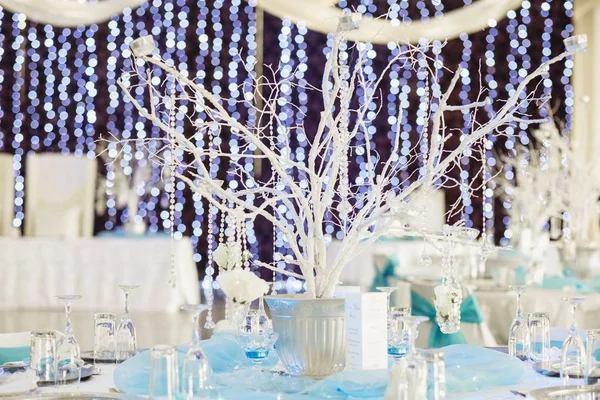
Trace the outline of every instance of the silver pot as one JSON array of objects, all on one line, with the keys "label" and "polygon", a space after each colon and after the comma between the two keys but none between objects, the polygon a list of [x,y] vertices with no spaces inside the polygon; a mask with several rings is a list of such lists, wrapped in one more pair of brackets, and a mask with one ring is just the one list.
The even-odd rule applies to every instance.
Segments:
[{"label": "silver pot", "polygon": [[343,299],[310,299],[300,295],[265,296],[269,308],[273,324],[273,329],[279,336],[276,345],[278,356],[290,375],[299,375],[315,379],[321,379],[343,370],[345,366],[346,346]]}]

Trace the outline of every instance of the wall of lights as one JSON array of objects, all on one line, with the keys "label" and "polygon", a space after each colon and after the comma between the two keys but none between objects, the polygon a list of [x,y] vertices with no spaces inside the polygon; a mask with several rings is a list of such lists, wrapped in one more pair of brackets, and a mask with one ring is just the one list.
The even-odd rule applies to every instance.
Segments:
[{"label": "wall of lights", "polygon": [[[258,19],[255,0],[150,0],[138,9],[128,10],[104,24],[69,29],[37,24],[19,15],[0,10],[0,114],[0,150],[13,154],[15,177],[15,227],[21,227],[24,217],[24,170],[28,153],[49,151],[94,158],[98,136],[109,133],[127,140],[161,136],[161,132],[134,112],[115,84],[119,74],[130,65],[128,44],[139,35],[154,34],[163,57],[218,94],[235,99],[245,96],[243,82],[249,82],[260,45],[256,40],[260,29],[264,35],[264,63],[277,68],[277,76],[297,85],[280,92],[281,120],[288,126],[304,123],[308,127],[293,138],[292,159],[303,163],[319,103],[318,96],[307,87],[320,84],[322,66],[331,49],[332,39],[307,30],[303,25],[265,15],[264,24]],[[509,13],[503,21],[490,21],[487,30],[449,41],[443,48],[436,42],[431,54],[452,70],[460,64],[465,70],[452,102],[459,104],[474,99],[482,82],[492,99],[510,96],[524,74],[562,49],[562,39],[571,34],[572,0],[524,0],[521,9]],[[357,144],[368,140],[381,156],[388,158],[397,118],[401,116],[401,150],[395,157],[405,161],[416,142],[428,140],[426,98],[447,85],[450,74],[438,67],[434,79],[425,74],[425,60],[421,60],[416,71],[405,65],[395,65],[384,83],[385,91],[379,116],[374,115],[378,105],[370,105],[369,123],[357,139]],[[216,209],[185,189],[183,183],[176,182],[175,236],[190,236],[196,249],[194,259],[205,273],[204,288],[213,287],[212,251],[216,246],[222,223]],[[140,199],[138,216],[116,208],[113,187],[114,172],[102,167],[100,173],[106,174],[107,212],[97,219],[96,230],[113,230],[132,218],[146,221],[151,232],[170,231],[167,195],[160,187],[160,169],[154,168],[147,194]],[[374,16],[387,12],[392,23],[421,19],[432,19],[477,0],[341,0],[338,6]],[[447,193],[449,203],[459,197],[466,208],[460,217],[470,226],[480,227],[485,215],[487,234],[493,234],[501,244],[507,244],[512,235],[509,218],[504,213],[512,204],[494,197],[492,181],[483,192],[484,200],[458,188]],[[573,63],[569,60],[555,68],[543,83],[543,91],[562,101],[558,114],[570,128],[574,97],[570,81]],[[265,260],[279,259],[290,250],[281,232],[257,228],[263,221],[245,225],[250,251]],[[220,144],[239,154],[250,179],[268,176],[271,171],[255,170],[253,159],[242,155],[251,150],[240,147],[234,133],[217,136],[215,132],[196,138],[198,144],[214,146]],[[490,139],[486,154],[486,165],[495,167],[497,152],[512,152],[517,141],[527,144],[526,132],[516,126],[508,138]],[[391,44],[387,46],[366,46],[367,74],[376,74],[401,47]],[[127,148],[121,164],[129,174],[145,162],[145,148],[134,141]],[[238,187],[240,177],[233,174],[233,167],[211,159],[211,174],[224,177],[231,188]],[[349,155],[355,164],[348,177],[355,184],[367,178],[365,155],[356,152]],[[467,181],[479,168],[469,157],[470,148],[454,173],[457,180]],[[224,106],[252,125],[257,123],[257,113],[232,101]],[[465,132],[473,122],[468,115],[448,115],[448,124]],[[180,112],[175,115],[177,129],[193,135],[195,128]],[[277,274],[277,289],[298,290],[300,283]],[[406,185],[408,176],[419,171],[419,165],[405,167],[394,182]],[[234,234],[234,221],[223,221],[225,239]],[[330,220],[326,229],[331,238],[342,235]],[[279,215],[285,219],[287,210],[280,204]],[[515,179],[512,170],[505,169],[505,177]],[[486,107],[487,116],[494,114],[493,106]],[[458,144],[458,135],[450,146]]]}]

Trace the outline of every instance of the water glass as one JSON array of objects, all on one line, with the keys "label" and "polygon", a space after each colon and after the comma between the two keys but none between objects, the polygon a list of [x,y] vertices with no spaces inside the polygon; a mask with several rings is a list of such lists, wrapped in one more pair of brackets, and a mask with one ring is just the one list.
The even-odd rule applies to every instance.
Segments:
[{"label": "water glass", "polygon": [[177,350],[175,346],[169,345],[159,345],[152,348],[150,352],[150,366],[149,397],[152,399],[165,399],[174,400],[179,392]]},{"label": "water glass", "polygon": [[442,352],[435,350],[419,350],[418,355],[427,363],[427,400],[442,400],[446,398],[446,383],[445,368],[444,355]]},{"label": "water glass", "polygon": [[588,385],[596,385],[600,384],[600,330],[596,329],[587,331],[587,350],[586,359],[585,382]]},{"label": "water glass", "polygon": [[114,313],[97,313],[94,318],[95,322],[94,335],[94,360],[99,360],[104,361],[115,360],[116,342],[115,329],[116,331],[116,317]]},{"label": "water glass", "polygon": [[530,313],[528,316],[528,324],[530,336],[530,359],[534,362],[546,362],[549,360],[550,342],[550,325],[548,313]]},{"label": "water glass", "polygon": [[56,335],[54,330],[36,330],[31,332],[30,336],[31,340],[30,363],[30,368],[36,372],[36,381],[46,383],[51,382],[55,383],[56,375],[55,365],[56,347]]},{"label": "water glass", "polygon": [[396,362],[400,359],[405,356],[408,351],[409,344],[408,343],[407,327],[405,322],[407,317],[410,317],[410,308],[406,309],[400,309],[392,311],[392,312],[388,319],[388,356],[392,358],[392,360]]}]

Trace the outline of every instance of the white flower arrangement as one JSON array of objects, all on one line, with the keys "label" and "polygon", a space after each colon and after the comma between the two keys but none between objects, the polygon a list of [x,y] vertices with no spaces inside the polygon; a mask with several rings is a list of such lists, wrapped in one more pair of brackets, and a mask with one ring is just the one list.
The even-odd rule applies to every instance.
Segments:
[{"label": "white flower arrangement", "polygon": [[266,294],[269,289],[268,283],[249,270],[241,268],[236,268],[232,270],[220,273],[216,279],[224,293],[235,303],[244,305],[249,304],[253,301]]},{"label": "white flower arrangement", "polygon": [[225,272],[240,268],[251,258],[251,253],[247,250],[243,250],[241,244],[238,242],[228,242],[226,243],[220,243],[213,253],[213,258],[216,264],[219,266],[220,270]]},{"label": "white flower arrangement", "polygon": [[461,311],[456,309],[455,305],[462,303],[462,291],[459,287],[455,287],[452,285],[442,284],[434,287],[434,305],[440,316],[446,319],[452,319],[457,317],[456,313]]}]

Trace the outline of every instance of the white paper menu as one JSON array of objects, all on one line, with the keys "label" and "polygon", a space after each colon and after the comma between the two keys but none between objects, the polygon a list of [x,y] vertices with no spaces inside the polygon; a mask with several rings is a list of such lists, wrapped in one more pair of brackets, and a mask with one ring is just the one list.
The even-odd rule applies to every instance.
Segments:
[{"label": "white paper menu", "polygon": [[347,348],[346,370],[366,370],[387,369],[388,365],[387,344],[387,297],[385,293],[345,293],[345,321]]}]

